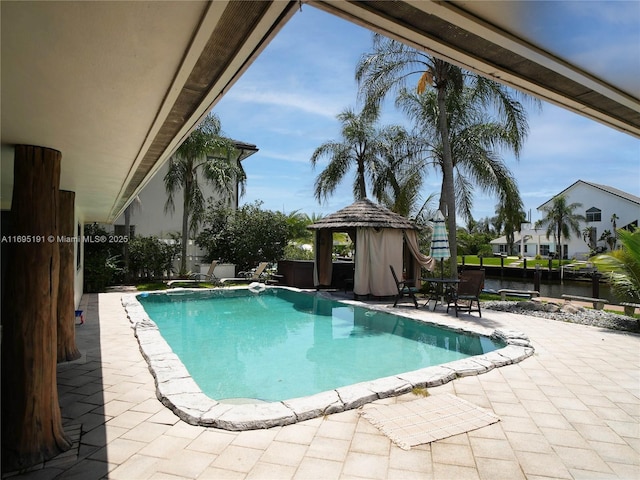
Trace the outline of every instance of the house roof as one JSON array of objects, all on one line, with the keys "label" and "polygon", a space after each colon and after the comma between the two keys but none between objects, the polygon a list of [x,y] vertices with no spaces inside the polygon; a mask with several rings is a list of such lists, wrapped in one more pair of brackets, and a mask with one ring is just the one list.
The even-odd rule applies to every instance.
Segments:
[{"label": "house roof", "polygon": [[336,230],[358,228],[358,227],[373,228],[412,229],[417,229],[416,225],[406,218],[393,212],[384,206],[374,203],[367,199],[362,199],[336,212],[326,216],[306,228],[313,229],[331,229]]},{"label": "house roof", "polygon": [[[533,243],[537,243],[539,237],[545,234],[541,229],[540,232],[536,232],[536,234],[532,235],[526,232],[525,231],[524,238],[524,244]],[[489,242],[491,244],[507,244],[507,236],[501,236],[495,239],[494,239]],[[523,238],[520,232],[514,232],[514,243],[518,244],[522,242]]]},{"label": "house roof", "polygon": [[233,140],[234,146],[240,153],[238,161],[242,161],[250,156],[254,154],[259,150],[256,145],[243,142],[239,141]]},{"label": "house roof", "polygon": [[605,185],[589,182],[582,180],[578,180],[572,184],[550,199],[540,205],[537,209],[540,209],[548,204],[555,198],[564,194],[579,184],[583,184],[591,187],[605,192],[612,195],[622,198],[630,202],[640,205],[640,197],[634,195],[623,191],[616,188]]}]

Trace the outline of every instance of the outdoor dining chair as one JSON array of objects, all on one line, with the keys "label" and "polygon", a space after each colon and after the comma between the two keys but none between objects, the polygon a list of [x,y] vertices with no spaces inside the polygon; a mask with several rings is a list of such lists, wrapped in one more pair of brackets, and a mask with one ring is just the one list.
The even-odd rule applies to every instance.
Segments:
[{"label": "outdoor dining chair", "polygon": [[485,275],[485,270],[467,270],[460,273],[459,278],[460,281],[452,294],[447,306],[447,314],[450,308],[454,308],[457,317],[460,310],[468,313],[474,312],[478,312],[481,318],[481,310],[479,297],[484,285]]},{"label": "outdoor dining chair", "polygon": [[415,295],[419,290],[415,286],[413,281],[404,280],[400,281],[397,276],[393,266],[389,265],[392,274],[398,291],[393,307],[396,307],[397,303],[405,296],[411,298],[416,308],[419,308],[417,299]]}]

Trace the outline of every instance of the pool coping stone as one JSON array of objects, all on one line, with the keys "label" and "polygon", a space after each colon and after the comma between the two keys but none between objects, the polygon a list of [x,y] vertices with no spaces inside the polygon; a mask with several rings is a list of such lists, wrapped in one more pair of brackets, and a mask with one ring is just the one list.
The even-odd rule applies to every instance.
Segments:
[{"label": "pool coping stone", "polygon": [[[162,336],[156,324],[150,319],[141,303],[136,298],[140,293],[123,295],[121,299],[142,353],[154,378],[157,398],[180,418],[189,424],[212,427],[233,431],[261,429],[290,424],[356,408],[379,399],[404,394],[415,388],[426,388],[442,385],[460,377],[485,373],[495,368],[520,362],[533,355],[534,349],[525,333],[510,330],[498,329],[489,335],[468,329],[453,328],[439,323],[421,320],[408,316],[414,320],[460,332],[479,334],[499,339],[506,343],[505,347],[480,355],[451,362],[342,387],[308,396],[273,402],[235,404],[218,402],[203,393],[180,360]],[[388,309],[353,301],[341,301],[321,292],[316,294],[337,301],[388,313]],[[145,293],[198,292],[204,289],[177,288]],[[291,287],[276,287],[304,293],[308,291]],[[393,312],[402,317],[402,312]]]}]

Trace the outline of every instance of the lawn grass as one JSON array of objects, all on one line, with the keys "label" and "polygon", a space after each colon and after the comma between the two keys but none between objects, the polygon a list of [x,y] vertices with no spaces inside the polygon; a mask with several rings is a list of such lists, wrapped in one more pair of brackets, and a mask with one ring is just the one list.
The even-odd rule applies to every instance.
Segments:
[{"label": "lawn grass", "polygon": [[[535,268],[537,264],[542,268],[548,268],[549,264],[548,259],[535,259],[527,258],[527,268]],[[486,266],[501,266],[501,257],[491,257],[482,257],[482,264]],[[480,265],[480,258],[476,255],[464,255],[464,265]],[[522,266],[522,259],[514,257],[504,257],[504,267],[514,263],[518,263]],[[560,260],[552,260],[552,268],[556,269],[560,267]],[[458,265],[462,265],[462,257],[458,256]],[[563,260],[562,264],[572,263],[570,260]]]},{"label": "lawn grass", "polygon": [[152,282],[148,283],[144,283],[138,284],[137,283],[136,288],[138,291],[142,291],[163,290],[169,288],[165,283],[161,282]]},{"label": "lawn grass", "polygon": [[194,288],[212,288],[216,286],[212,283],[206,282],[187,282],[189,281],[182,282],[176,281],[170,286],[163,282],[155,282],[143,283],[136,285],[136,289],[139,291],[165,290],[169,288],[181,287]]}]

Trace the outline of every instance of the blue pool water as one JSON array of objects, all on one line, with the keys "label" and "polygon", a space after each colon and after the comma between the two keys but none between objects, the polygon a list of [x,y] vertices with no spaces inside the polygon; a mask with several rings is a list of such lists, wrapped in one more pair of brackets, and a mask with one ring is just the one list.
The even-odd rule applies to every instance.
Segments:
[{"label": "blue pool water", "polygon": [[246,398],[275,401],[310,395],[348,385],[432,366],[488,352],[505,346],[499,341],[472,334],[463,334],[394,315],[349,305],[306,293],[275,288],[256,294],[244,289],[172,294],[142,294],[138,299],[165,339],[205,394],[214,399]]}]

